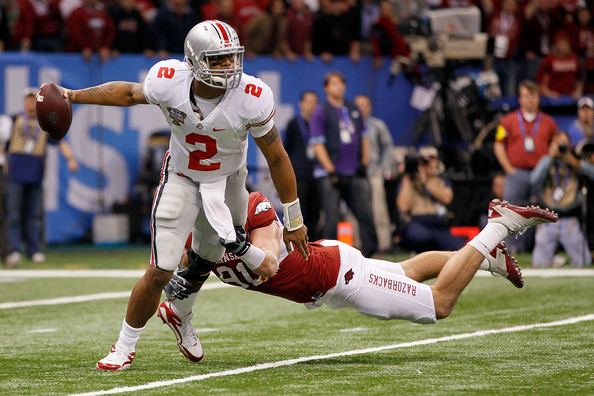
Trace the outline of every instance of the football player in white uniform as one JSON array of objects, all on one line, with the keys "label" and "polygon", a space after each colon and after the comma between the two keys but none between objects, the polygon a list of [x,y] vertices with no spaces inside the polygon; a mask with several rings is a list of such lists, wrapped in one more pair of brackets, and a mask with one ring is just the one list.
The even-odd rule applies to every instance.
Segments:
[{"label": "football player in white uniform", "polygon": [[[170,148],[163,161],[160,183],[155,195],[151,215],[151,261],[144,275],[133,288],[119,338],[108,355],[97,363],[97,370],[115,370],[128,367],[134,355],[135,345],[148,319],[156,312],[163,287],[167,284],[180,259],[187,236],[192,231],[192,266],[181,276],[200,286],[207,278],[213,264],[221,259],[226,249],[236,250],[240,246],[237,241],[246,220],[248,194],[245,185],[246,180],[247,134],[251,133],[268,163],[273,181],[284,207],[285,243],[294,245],[304,258],[308,257],[307,230],[304,226],[296,190],[296,180],[292,166],[273,121],[275,111],[272,91],[263,81],[243,73],[243,48],[234,29],[222,21],[210,20],[199,23],[190,30],[184,41],[185,61],[169,60],[159,62],[150,69],[144,83],[114,82],[79,90],[64,89],[64,95],[74,103],[119,106],[129,106],[137,104],[153,104],[159,106],[171,128]],[[277,266],[270,254],[258,248],[237,251],[256,273],[268,278],[276,272]],[[194,299],[178,303],[191,306]]]}]

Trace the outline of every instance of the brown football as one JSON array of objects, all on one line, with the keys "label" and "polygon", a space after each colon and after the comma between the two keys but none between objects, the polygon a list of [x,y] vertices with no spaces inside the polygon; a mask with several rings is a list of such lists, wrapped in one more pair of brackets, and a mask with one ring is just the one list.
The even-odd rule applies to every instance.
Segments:
[{"label": "brown football", "polygon": [[39,124],[43,130],[47,132],[50,137],[55,140],[59,140],[63,138],[69,130],[72,120],[72,109],[70,100],[64,98],[62,91],[58,86],[52,83],[47,83],[42,86],[37,96],[36,109],[37,117]]}]

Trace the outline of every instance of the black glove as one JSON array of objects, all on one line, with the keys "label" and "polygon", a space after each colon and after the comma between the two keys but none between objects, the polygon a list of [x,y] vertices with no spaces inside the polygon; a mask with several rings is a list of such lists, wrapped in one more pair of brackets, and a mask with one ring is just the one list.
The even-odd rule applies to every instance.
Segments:
[{"label": "black glove", "polygon": [[221,244],[225,246],[226,249],[234,253],[238,256],[243,256],[247,251],[250,248],[251,244],[247,241],[247,237],[246,232],[242,226],[235,226],[236,237],[236,241],[227,243],[221,238],[219,240]]},{"label": "black glove", "polygon": [[367,176],[367,166],[362,164],[360,164],[357,169],[355,173],[356,176],[359,177],[366,178]]},{"label": "black glove", "polygon": [[187,269],[179,273],[175,272],[174,273],[171,279],[164,289],[168,296],[182,300],[189,297],[192,293],[192,284],[186,279],[182,275],[184,271],[189,271]]}]

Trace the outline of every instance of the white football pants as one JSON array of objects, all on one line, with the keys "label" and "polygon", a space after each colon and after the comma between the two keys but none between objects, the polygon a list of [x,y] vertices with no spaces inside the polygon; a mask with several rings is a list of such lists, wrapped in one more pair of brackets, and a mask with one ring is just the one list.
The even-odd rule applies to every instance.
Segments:
[{"label": "white football pants", "polygon": [[346,244],[336,241],[325,241],[321,244],[339,246],[341,264],[336,286],[328,291],[322,298],[321,302],[333,308],[351,307],[364,314],[381,319],[402,319],[423,324],[431,324],[436,322],[436,317],[432,291],[430,286],[417,282],[405,276],[404,272],[400,264],[381,260],[365,258],[360,251]]},{"label": "white football pants", "polygon": [[[213,262],[220,261],[226,249],[219,241],[219,234],[207,220],[203,207],[202,197],[200,193],[200,184],[177,172],[169,153],[164,157],[160,183],[155,193],[151,214],[151,264],[162,270],[174,271],[178,265],[188,236],[192,231],[192,248],[200,257]],[[216,187],[223,190],[218,192],[229,210],[233,224],[227,225],[227,228],[245,224],[247,216],[248,194],[245,184],[247,175],[247,170],[245,165],[239,170],[226,178],[226,183],[218,183]],[[227,218],[229,213],[221,213],[219,217],[214,212],[216,218]],[[212,210],[221,210],[215,206]],[[211,188],[209,194],[213,193]]]}]

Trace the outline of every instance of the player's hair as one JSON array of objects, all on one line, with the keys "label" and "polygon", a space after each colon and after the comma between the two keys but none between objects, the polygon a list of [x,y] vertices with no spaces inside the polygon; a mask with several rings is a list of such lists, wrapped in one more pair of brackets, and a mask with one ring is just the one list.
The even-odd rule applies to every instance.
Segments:
[{"label": "player's hair", "polygon": [[519,92],[522,87],[532,94],[538,94],[539,89],[537,83],[531,80],[524,80],[519,83],[518,90],[518,94],[520,93]]},{"label": "player's hair", "polygon": [[346,79],[343,73],[339,72],[341,71],[331,71],[326,74],[324,80],[323,86],[326,87],[329,83],[329,82],[332,77],[336,77],[340,79],[343,84],[346,84]]},{"label": "player's hair", "polygon": [[311,90],[305,90],[301,92],[299,96],[299,101],[301,102],[307,94],[311,94],[318,98],[318,94],[315,91]]}]

